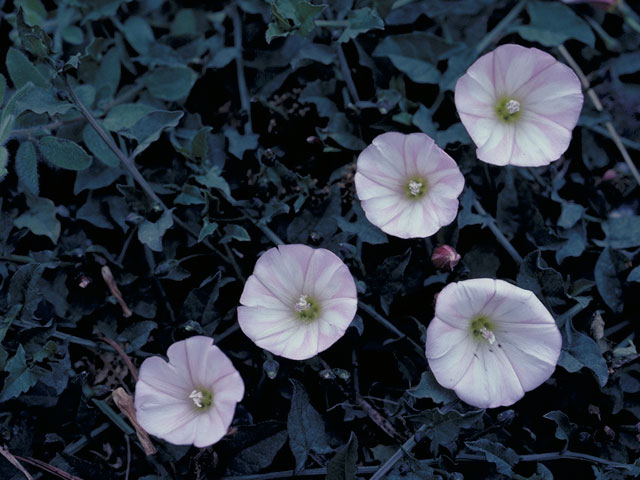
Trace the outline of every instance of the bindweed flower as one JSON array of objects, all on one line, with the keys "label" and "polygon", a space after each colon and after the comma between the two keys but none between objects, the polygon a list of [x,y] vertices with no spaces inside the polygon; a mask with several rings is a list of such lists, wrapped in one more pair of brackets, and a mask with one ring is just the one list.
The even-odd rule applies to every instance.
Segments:
[{"label": "bindweed flower", "polygon": [[274,354],[294,360],[307,359],[328,348],[342,337],[355,315],[357,308],[357,294],[354,280],[346,266],[339,257],[326,249],[297,245],[283,245],[269,249],[257,261],[252,275],[247,279],[238,308],[238,321],[243,332],[258,346]]},{"label": "bindweed flower", "polygon": [[358,157],[355,178],[356,191],[368,220],[386,233],[402,238],[427,237],[436,233],[441,227],[449,224],[455,219],[458,209],[458,198],[464,186],[464,178],[455,161],[435,144],[434,140],[425,134],[415,133],[407,135],[395,132],[378,135],[372,142]]},{"label": "bindweed flower", "polygon": [[440,270],[452,271],[461,259],[460,254],[452,247],[448,245],[442,245],[434,249],[431,258],[433,265]]},{"label": "bindweed flower", "polygon": [[216,346],[211,338],[203,336],[194,336],[171,345],[167,352],[169,363],[159,357],[148,357],[141,365],[135,389],[135,405],[137,418],[141,426],[149,433],[177,445],[193,444],[197,447],[206,447],[219,441],[227,432],[232,421],[237,403],[244,397],[244,382],[227,356]]},{"label": "bindweed flower", "polygon": [[559,159],[569,146],[573,129],[577,123],[583,104],[583,97],[579,80],[573,71],[550,55],[535,48],[526,48],[518,45],[508,44],[501,46],[477,60],[458,81],[455,88],[455,104],[463,124],[477,146],[477,155],[480,160],[494,165],[543,166]]},{"label": "bindweed flower", "polygon": [[486,279],[473,279],[450,284],[441,291],[436,300],[435,315],[427,330],[426,353],[429,365],[437,381],[445,388],[453,389],[462,400],[471,405],[483,408],[490,408],[510,405],[522,398],[525,392],[535,389],[552,375],[559,357],[562,344],[561,335],[552,316],[532,292],[512,285],[502,280]]}]

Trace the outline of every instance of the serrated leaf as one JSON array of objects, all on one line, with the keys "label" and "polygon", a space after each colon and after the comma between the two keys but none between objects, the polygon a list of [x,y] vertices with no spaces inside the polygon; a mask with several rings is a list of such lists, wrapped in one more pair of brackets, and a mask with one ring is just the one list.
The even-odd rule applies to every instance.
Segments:
[{"label": "serrated leaf", "polygon": [[325,426],[321,416],[311,405],[309,397],[302,384],[295,380],[291,379],[293,386],[293,394],[291,400],[291,408],[288,415],[287,426],[289,437],[289,444],[292,452],[296,460],[296,471],[301,471],[304,467],[308,456],[311,451],[321,454],[327,453],[331,451],[325,430]]},{"label": "serrated leaf", "polygon": [[343,448],[339,450],[331,460],[327,463],[327,473],[326,480],[351,480],[356,478],[358,454],[358,439],[352,431],[348,442]]},{"label": "serrated leaf", "polygon": [[61,168],[78,171],[83,170],[89,167],[91,163],[91,157],[76,143],[70,140],[59,138],[52,136],[47,136],[40,139],[38,146],[40,151],[45,158],[53,164]]},{"label": "serrated leaf", "polygon": [[5,380],[2,390],[0,392],[0,403],[16,397],[27,391],[37,383],[37,377],[28,367],[24,348],[19,345],[15,355],[10,359],[6,363],[4,370],[10,374]]},{"label": "serrated leaf", "polygon": [[17,228],[28,228],[34,235],[43,235],[49,237],[55,244],[58,241],[61,230],[61,225],[56,216],[56,208],[53,202],[46,198],[35,198],[27,197],[27,203],[30,209],[15,219],[14,224]]},{"label": "serrated leaf", "polygon": [[16,153],[15,164],[16,173],[20,181],[25,188],[35,196],[39,196],[39,178],[38,173],[36,151],[33,143],[29,141],[26,141],[21,143]]},{"label": "serrated leaf", "polygon": [[138,238],[142,243],[146,245],[151,249],[158,252],[162,251],[162,237],[173,224],[172,212],[170,210],[166,210],[156,222],[151,222],[146,220],[138,227]]}]

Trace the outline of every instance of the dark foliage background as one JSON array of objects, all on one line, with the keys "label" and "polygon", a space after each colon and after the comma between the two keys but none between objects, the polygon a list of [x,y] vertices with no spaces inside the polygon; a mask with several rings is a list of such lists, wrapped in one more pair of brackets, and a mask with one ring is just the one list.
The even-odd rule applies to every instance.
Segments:
[{"label": "dark foliage background", "polygon": [[[131,479],[278,478],[319,472],[334,480],[368,476],[397,451],[399,459],[386,479],[527,478],[637,478],[640,371],[635,343],[640,294],[638,185],[613,140],[611,125],[635,160],[640,150],[640,37],[636,3],[611,10],[556,1],[458,0],[341,0],[311,4],[301,0],[215,2],[159,0],[1,0],[0,135],[0,371],[0,441],[31,472],[44,478]],[[475,410],[438,386],[428,370],[423,350],[425,330],[433,313],[433,297],[447,282],[476,277],[503,277],[535,292],[554,314],[563,333],[564,350],[554,377],[510,408]],[[604,108],[599,111],[588,96],[570,147],[563,158],[546,168],[498,168],[481,163],[455,111],[452,89],[457,79],[479,55],[507,41],[541,48],[566,62],[565,51],[579,64]],[[334,347],[307,362],[274,358],[254,345],[237,328],[235,311],[244,282],[260,253],[281,242],[326,247],[342,257],[357,280],[361,305],[353,325]],[[123,357],[138,365],[149,355],[163,355],[171,343],[194,334],[211,335],[239,369],[248,387],[230,435],[213,447],[201,450],[155,442],[159,453],[145,457],[132,427],[109,397],[117,386],[133,392],[135,382]],[[356,155],[377,135],[385,131],[427,132],[458,161],[467,181],[457,221],[430,239],[405,241],[387,236],[366,221],[353,188]],[[429,258],[439,244],[453,245],[463,259],[452,273],[436,271]],[[142,172],[142,186],[96,132],[96,126],[111,138],[127,163]],[[13,465],[1,459],[0,479],[25,478]],[[501,232],[517,253],[509,253],[494,232]],[[601,458],[567,459],[567,451]],[[50,465],[43,470],[31,465],[32,458]],[[122,305],[108,285],[120,287]],[[94,125],[78,109],[85,104]]]}]

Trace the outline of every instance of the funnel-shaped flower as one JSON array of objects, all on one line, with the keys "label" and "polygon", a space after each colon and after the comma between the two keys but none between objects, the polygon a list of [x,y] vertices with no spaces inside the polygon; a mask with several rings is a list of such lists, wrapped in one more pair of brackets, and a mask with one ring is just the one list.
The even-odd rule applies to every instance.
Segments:
[{"label": "funnel-shaped flower", "polygon": [[355,178],[356,191],[368,220],[386,233],[402,238],[427,237],[436,233],[441,227],[449,224],[455,219],[458,209],[458,198],[464,186],[464,178],[455,161],[435,144],[434,140],[425,134],[415,133],[407,135],[395,132],[378,135],[372,142],[358,157]]},{"label": "funnel-shaped flower", "polygon": [[455,90],[455,104],[463,124],[477,146],[477,155],[480,160],[496,165],[543,166],[559,159],[568,147],[583,104],[583,97],[579,80],[573,71],[550,55],[537,49],[508,44],[501,46],[477,60],[457,82]]},{"label": "funnel-shaped flower", "polygon": [[283,245],[269,249],[257,261],[252,275],[247,279],[238,308],[238,319],[241,329],[256,345],[277,355],[296,360],[308,359],[325,350],[342,337],[355,315],[357,308],[357,294],[354,280],[345,264],[332,252],[321,248],[315,249],[302,244],[292,245]]},{"label": "funnel-shaped flower", "polygon": [[502,280],[486,279],[472,279],[447,285],[437,297],[434,318],[427,329],[426,354],[430,368],[438,381],[443,387],[453,389],[462,400],[471,405],[486,408],[511,405],[517,401],[528,391],[535,389],[552,375],[559,357],[562,344],[561,335],[552,316],[532,292],[512,285]]},{"label": "funnel-shaped flower", "polygon": [[203,336],[194,336],[171,345],[167,352],[169,363],[159,357],[148,357],[141,365],[135,389],[135,405],[137,418],[141,426],[149,433],[177,445],[193,444],[197,447],[205,447],[217,442],[226,434],[233,419],[236,405],[244,396],[244,382],[227,356],[216,346],[211,338]]}]

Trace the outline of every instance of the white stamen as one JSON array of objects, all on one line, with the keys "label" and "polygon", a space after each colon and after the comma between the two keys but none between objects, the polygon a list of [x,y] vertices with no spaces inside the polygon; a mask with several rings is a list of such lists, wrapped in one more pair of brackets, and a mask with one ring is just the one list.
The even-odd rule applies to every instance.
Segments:
[{"label": "white stamen", "polygon": [[483,337],[492,345],[495,341],[495,336],[493,332],[485,327],[484,327],[480,329],[480,331]]},{"label": "white stamen", "polygon": [[505,105],[506,109],[510,115],[514,115],[516,113],[520,111],[520,102],[519,102],[515,100],[511,99]]},{"label": "white stamen", "polygon": [[189,395],[189,397],[199,409],[203,407],[202,399],[203,401],[204,396],[202,392],[198,390],[193,390]]},{"label": "white stamen", "polygon": [[309,310],[311,307],[311,303],[307,301],[308,296],[304,294],[299,297],[299,301],[295,304],[295,307],[296,311],[300,312]]},{"label": "white stamen", "polygon": [[409,191],[411,195],[416,196],[419,194],[423,186],[423,182],[411,180],[408,185]]}]

